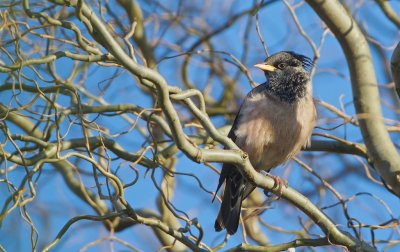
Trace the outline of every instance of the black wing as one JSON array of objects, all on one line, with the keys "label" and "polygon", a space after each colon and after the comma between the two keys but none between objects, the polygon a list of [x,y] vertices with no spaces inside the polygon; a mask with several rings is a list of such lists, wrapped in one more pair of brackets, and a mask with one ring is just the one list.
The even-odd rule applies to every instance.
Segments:
[{"label": "black wing", "polygon": [[[224,163],[222,168],[216,193],[217,193],[224,182],[226,183],[221,206],[218,216],[215,222],[215,230],[220,231],[225,228],[230,235],[236,233],[238,227],[241,209],[242,201],[256,188],[248,182],[247,182],[238,169],[233,165]],[[235,133],[237,128],[238,128],[241,111],[244,102],[238,112],[228,135],[235,143],[237,138]],[[265,90],[266,84],[262,84],[253,89],[247,96],[246,98],[264,90]]]}]

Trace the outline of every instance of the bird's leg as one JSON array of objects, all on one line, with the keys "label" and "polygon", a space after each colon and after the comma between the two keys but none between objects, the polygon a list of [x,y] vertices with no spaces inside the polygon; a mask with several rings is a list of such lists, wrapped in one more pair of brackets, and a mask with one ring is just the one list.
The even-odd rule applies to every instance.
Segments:
[{"label": "bird's leg", "polygon": [[[278,198],[276,199],[280,199],[283,191],[283,186],[288,187],[288,183],[286,179],[282,179],[278,176],[275,176],[269,173],[266,173],[266,175],[274,180],[274,186],[271,188],[273,189],[277,188],[277,192],[276,194]],[[268,196],[269,191],[264,193]]]}]

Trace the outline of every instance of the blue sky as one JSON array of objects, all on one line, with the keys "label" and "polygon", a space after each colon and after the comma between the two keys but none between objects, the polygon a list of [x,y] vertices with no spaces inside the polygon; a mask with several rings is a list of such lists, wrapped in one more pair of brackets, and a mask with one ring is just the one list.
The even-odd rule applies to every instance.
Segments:
[{"label": "blue sky", "polygon": [[[363,172],[350,172],[364,169],[353,156],[322,153],[303,153],[298,156],[307,163],[324,178],[337,178],[331,183],[343,197],[350,197],[361,192],[369,193],[358,197],[348,204],[349,214],[368,224],[379,224],[391,218],[380,203],[373,195],[385,202],[393,212],[394,217],[399,218],[400,200],[381,186],[370,182]],[[93,210],[68,190],[61,176],[49,165],[45,165],[37,183],[37,199],[27,206],[28,210],[39,233],[39,248],[55,238],[62,225],[76,215],[94,214]],[[314,97],[338,107],[343,104],[347,114],[354,115],[349,74],[343,53],[333,34],[328,34],[320,51],[321,57],[317,63],[317,70],[313,79]],[[299,33],[285,5],[278,1],[259,11],[261,31],[271,54],[282,50],[291,50],[312,57],[314,52]],[[211,203],[212,196],[198,188],[196,181],[191,177],[177,176],[175,194],[172,201],[176,207],[188,213],[190,218],[198,218],[206,233],[203,241],[212,247],[224,240],[225,232],[217,233],[212,230],[220,203]],[[85,84],[86,88],[95,95],[100,95],[108,80],[118,74],[104,93],[104,100],[111,104],[134,103],[146,108],[151,107],[151,102],[140,90],[130,74],[117,68],[91,66]],[[368,1],[359,6],[355,3],[351,3],[356,18],[368,31],[371,36],[385,46],[384,54],[389,58],[400,34],[394,25],[390,23],[373,1]],[[250,7],[252,1],[210,1],[205,3],[203,12],[184,14],[188,26],[198,27],[203,25],[211,31],[226,21],[227,17]],[[0,244],[8,251],[30,251],[30,229],[17,208],[4,220],[0,229]],[[291,187],[310,196],[311,201],[322,207],[337,202],[330,192],[322,199],[314,192],[317,181],[292,161],[288,164],[275,169],[273,173],[287,178]],[[82,221],[73,225],[53,251],[77,251],[90,242],[109,235],[101,223]],[[300,219],[307,219],[302,213],[281,199],[272,203],[272,208],[261,215],[267,223],[290,230],[301,229]],[[140,166],[138,183],[126,190],[126,198],[134,208],[156,208],[157,191],[145,169]],[[214,50],[223,50],[240,59],[243,53],[244,32],[248,19],[245,15],[229,29],[213,38]],[[139,224],[114,235],[119,238],[129,242],[141,251],[155,251],[161,247],[150,228]],[[179,152],[176,171],[196,174],[210,192],[216,189],[218,175],[202,164],[195,164]],[[265,81],[264,75],[251,66],[266,58],[253,24],[248,35],[250,51],[245,64],[256,82],[261,83]],[[318,47],[323,31],[320,21],[311,8],[304,4],[296,10],[301,25]],[[183,58],[179,57],[160,62],[158,69],[170,85],[185,88],[179,73]],[[201,90],[207,81],[207,65],[202,63],[201,55],[194,55],[191,61],[189,78]],[[177,55],[167,44],[176,44],[183,31],[178,27],[172,27],[165,33],[164,42],[155,51],[156,58]],[[161,10],[154,5],[139,0],[148,21],[147,26],[149,39],[157,38],[163,29],[156,30],[156,24],[151,16],[160,14]],[[315,132],[327,133],[356,142],[363,141],[358,128],[348,125],[331,131],[316,128]],[[111,128],[111,134],[129,129],[128,123],[119,117],[98,116],[96,123]],[[144,141],[138,133],[131,132],[114,139],[129,151],[136,151]],[[325,109],[319,107],[319,126],[332,127],[340,123],[336,116]],[[371,49],[379,85],[386,85],[388,81],[384,73],[377,50]],[[125,184],[134,178],[134,173],[124,164],[115,160],[112,164],[112,171],[121,165],[118,175]],[[350,232],[340,207],[325,210],[328,216],[335,220],[342,229]],[[273,244],[291,241],[295,236],[285,235],[262,228]],[[376,230],[376,239],[387,240],[400,240],[399,233],[390,236],[392,230]],[[56,62],[59,75],[67,76],[72,62],[67,59]],[[241,75],[236,88],[243,97],[251,88],[245,76]],[[72,127],[69,132],[67,123],[60,128],[69,138],[82,137],[78,127]],[[217,99],[224,90],[216,78],[212,83],[212,96]],[[243,242],[241,231],[230,238],[225,248],[229,248]],[[20,178],[26,173],[20,167],[10,174],[10,180],[17,184]],[[107,251],[111,248],[106,241],[86,251]],[[198,38],[194,36],[180,45],[182,50],[188,49]],[[398,115],[383,106],[385,116],[397,121]],[[383,99],[391,105],[390,91],[381,87]],[[213,119],[218,127],[227,124],[226,118],[220,116]],[[85,185],[95,190],[94,180],[84,176]],[[238,70],[227,62],[224,69],[233,75]],[[5,103],[11,101],[10,93],[2,92],[0,98]],[[367,241],[371,240],[369,229],[362,229],[362,235]],[[176,10],[176,0],[163,3],[172,10]],[[9,195],[4,183],[0,183],[0,195]],[[114,243],[114,251],[128,251],[121,244]],[[82,161],[80,169],[90,172],[92,167]],[[321,235],[319,228],[314,227],[310,230],[313,235]],[[399,14],[400,2],[390,1]],[[157,180],[160,185],[161,170],[155,170]],[[392,133],[394,143],[399,144],[398,134]],[[387,251],[399,251],[399,245]],[[139,126],[146,126],[145,121],[139,121]],[[0,197],[0,204],[4,203],[5,197]],[[69,100],[59,101],[66,106]],[[26,68],[26,75],[34,74]],[[15,126],[12,133],[19,133]],[[83,102],[89,100],[82,95]],[[200,5],[199,1],[190,5]],[[339,73],[331,73],[332,68]],[[88,119],[96,119],[95,114]],[[213,164],[219,168],[221,164]],[[379,244],[380,249],[385,245]]]}]

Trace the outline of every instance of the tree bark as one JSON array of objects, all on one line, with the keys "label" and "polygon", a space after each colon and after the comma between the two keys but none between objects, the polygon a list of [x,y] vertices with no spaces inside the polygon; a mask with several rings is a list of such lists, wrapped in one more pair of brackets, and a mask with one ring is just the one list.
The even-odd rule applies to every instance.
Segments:
[{"label": "tree bark", "polygon": [[379,93],[371,56],[367,41],[354,19],[349,14],[341,4],[336,0],[324,1],[326,0],[307,0],[308,3],[325,23],[337,38],[345,54],[349,67],[351,78],[354,102],[361,131],[368,153],[371,159],[370,161],[373,165],[390,191],[400,197],[400,159],[396,149],[385,127],[381,109]]}]

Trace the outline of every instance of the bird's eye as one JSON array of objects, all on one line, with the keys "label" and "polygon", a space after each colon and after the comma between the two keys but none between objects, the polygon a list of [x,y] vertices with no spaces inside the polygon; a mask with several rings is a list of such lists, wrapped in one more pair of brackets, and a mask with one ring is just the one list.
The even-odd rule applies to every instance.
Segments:
[{"label": "bird's eye", "polygon": [[280,69],[284,69],[287,65],[285,63],[281,63],[279,64],[278,65],[279,70]]}]

